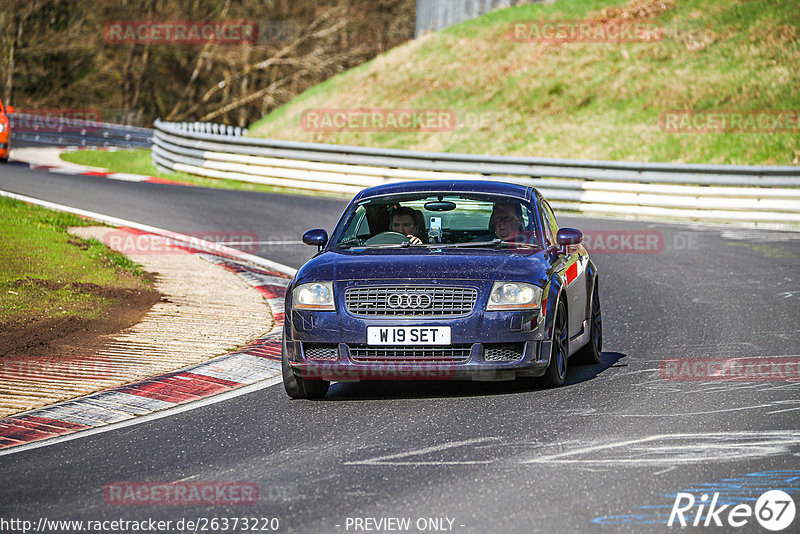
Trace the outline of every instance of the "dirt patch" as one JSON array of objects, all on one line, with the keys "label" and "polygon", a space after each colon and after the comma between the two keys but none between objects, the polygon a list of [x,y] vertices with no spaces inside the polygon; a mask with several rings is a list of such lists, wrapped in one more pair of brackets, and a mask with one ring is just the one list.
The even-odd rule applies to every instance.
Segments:
[{"label": "dirt patch", "polygon": [[647,20],[655,17],[666,11],[674,9],[675,5],[675,0],[634,0],[622,6],[608,7],[602,9],[598,20],[602,21],[615,20]]},{"label": "dirt patch", "polygon": [[101,348],[111,336],[139,322],[155,303],[162,299],[162,294],[155,290],[145,290],[105,287],[90,283],[76,283],[66,284],[32,278],[16,280],[17,285],[36,285],[52,292],[68,285],[77,291],[115,300],[98,319],[90,319],[74,317],[35,317],[11,322],[0,325],[0,356],[65,356],[81,355],[88,356]]},{"label": "dirt patch", "polygon": [[82,250],[88,250],[89,248],[89,244],[86,240],[73,238],[69,238],[68,243],[73,245],[77,247]]}]

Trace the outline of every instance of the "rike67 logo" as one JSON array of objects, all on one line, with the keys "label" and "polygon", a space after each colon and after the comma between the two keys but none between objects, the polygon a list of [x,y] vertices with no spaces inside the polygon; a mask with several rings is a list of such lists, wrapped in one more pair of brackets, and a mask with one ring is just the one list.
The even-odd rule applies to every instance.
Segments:
[{"label": "rike67 logo", "polygon": [[752,522],[753,518],[764,528],[771,531],[781,531],[788,528],[793,523],[796,512],[795,504],[791,496],[782,490],[771,490],[762,494],[753,505],[745,503],[730,503],[720,504],[719,499],[720,495],[717,491],[711,496],[704,494],[698,500],[693,494],[680,492],[676,496],[668,522],[668,526],[678,525],[682,527],[692,526],[697,527],[707,527],[711,526],[739,528]]}]

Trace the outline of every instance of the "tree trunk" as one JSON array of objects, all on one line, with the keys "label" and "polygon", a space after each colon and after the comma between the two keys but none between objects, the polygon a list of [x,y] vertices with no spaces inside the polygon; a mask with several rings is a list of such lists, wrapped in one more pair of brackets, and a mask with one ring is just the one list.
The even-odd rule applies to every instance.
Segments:
[{"label": "tree trunk", "polygon": [[17,44],[22,40],[24,22],[26,17],[22,14],[19,19],[16,33],[10,44],[7,62],[8,68],[6,75],[4,94],[4,101],[7,105],[12,102],[14,80],[15,64],[15,51]]}]

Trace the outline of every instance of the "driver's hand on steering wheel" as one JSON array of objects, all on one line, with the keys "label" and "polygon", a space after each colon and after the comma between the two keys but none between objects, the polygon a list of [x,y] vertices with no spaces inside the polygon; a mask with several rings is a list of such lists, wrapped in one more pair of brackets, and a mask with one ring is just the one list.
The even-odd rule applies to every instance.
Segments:
[{"label": "driver's hand on steering wheel", "polygon": [[414,245],[418,245],[422,244],[422,242],[420,238],[416,236],[410,234],[406,236],[409,238],[409,242]]}]

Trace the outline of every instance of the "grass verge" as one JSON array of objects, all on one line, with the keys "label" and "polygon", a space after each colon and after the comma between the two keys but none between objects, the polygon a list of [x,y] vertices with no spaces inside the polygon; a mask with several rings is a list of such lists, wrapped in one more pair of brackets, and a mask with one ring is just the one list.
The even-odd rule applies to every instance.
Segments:
[{"label": "grass verge", "polygon": [[42,320],[70,317],[92,320],[102,317],[106,311],[117,302],[114,294],[140,290],[153,291],[151,282],[144,277],[139,265],[95,240],[85,240],[69,235],[66,230],[70,226],[97,225],[71,214],[52,211],[5,197],[0,197],[0,239],[4,245],[0,249],[0,333]]}]

